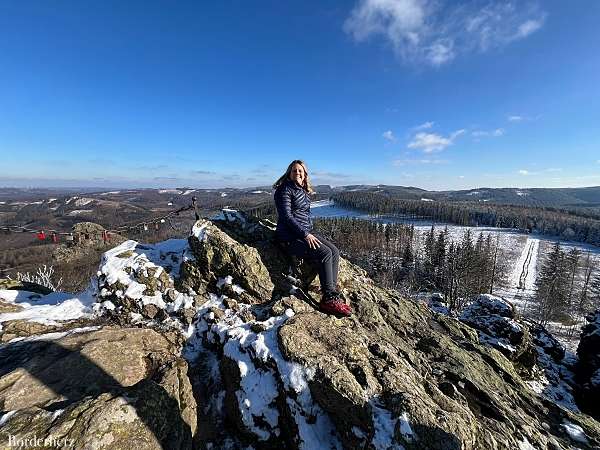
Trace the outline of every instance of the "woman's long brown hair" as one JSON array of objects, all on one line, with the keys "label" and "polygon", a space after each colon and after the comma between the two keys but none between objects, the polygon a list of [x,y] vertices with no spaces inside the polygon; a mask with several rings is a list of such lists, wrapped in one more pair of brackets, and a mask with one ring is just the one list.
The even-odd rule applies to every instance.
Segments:
[{"label": "woman's long brown hair", "polygon": [[290,175],[293,167],[296,163],[297,164],[301,165],[304,171],[305,175],[302,187],[307,193],[312,194],[315,192],[311,183],[310,180],[307,167],[304,161],[300,160],[293,160],[289,165],[285,173],[274,183],[273,188],[276,189],[281,185],[288,179],[290,179]]}]

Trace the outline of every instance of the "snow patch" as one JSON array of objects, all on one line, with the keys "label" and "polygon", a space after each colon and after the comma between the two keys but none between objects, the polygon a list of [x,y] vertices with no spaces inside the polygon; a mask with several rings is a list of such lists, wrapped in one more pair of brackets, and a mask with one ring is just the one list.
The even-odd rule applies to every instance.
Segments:
[{"label": "snow patch", "polygon": [[530,443],[526,437],[523,437],[523,440],[518,442],[519,448],[519,450],[536,450],[534,446]]},{"label": "snow patch", "polygon": [[562,425],[565,430],[572,440],[582,443],[587,444],[588,442],[586,435],[581,426],[572,423],[568,421],[564,421]]},{"label": "snow patch", "polygon": [[62,322],[92,316],[92,306],[95,300],[92,290],[90,289],[79,294],[72,294],[61,292],[56,292],[43,296],[25,291],[11,291],[16,294],[7,294],[5,290],[0,290],[0,296],[4,299],[8,299],[9,302],[17,304],[23,308],[19,311],[0,314],[0,323],[12,320],[24,320],[49,325],[58,325]]},{"label": "snow patch", "polygon": [[9,419],[16,414],[17,411],[15,410],[11,411],[9,411],[1,416],[0,419],[0,426],[1,426],[8,422]]},{"label": "snow patch", "polygon": [[94,213],[94,211],[92,210],[72,210],[67,213],[68,216],[73,216],[89,214]]}]

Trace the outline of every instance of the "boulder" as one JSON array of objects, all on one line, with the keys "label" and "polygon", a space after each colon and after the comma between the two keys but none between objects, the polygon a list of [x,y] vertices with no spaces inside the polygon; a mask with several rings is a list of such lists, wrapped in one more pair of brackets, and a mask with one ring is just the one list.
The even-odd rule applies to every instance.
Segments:
[{"label": "boulder", "polygon": [[577,350],[578,362],[576,368],[576,376],[579,383],[579,388],[577,396],[582,409],[592,415],[598,420],[600,420],[600,309],[586,316],[587,324],[582,328],[581,337]]},{"label": "boulder", "polygon": [[511,303],[499,297],[488,294],[481,294],[461,312],[459,320],[478,330],[481,340],[491,345],[509,358],[515,360],[529,360],[528,367],[535,363],[533,356],[533,348],[528,327],[517,321],[514,307]]},{"label": "boulder", "polygon": [[[97,328],[80,328],[66,333],[54,333],[5,345],[0,350],[0,402],[5,413],[0,438],[4,443],[10,439],[25,442],[34,438],[46,443],[47,447],[93,449],[135,448],[152,449],[170,448],[175,449],[191,448],[192,436],[196,428],[196,404],[187,375],[187,362],[178,356],[178,337],[160,334],[150,329],[122,329],[113,327]],[[29,445],[33,448],[42,445]]]},{"label": "boulder", "polygon": [[51,289],[37,283],[17,280],[7,279],[0,279],[0,290],[17,290],[26,291],[42,295],[47,295],[54,291]]},{"label": "boulder", "polygon": [[102,257],[97,279],[98,304],[96,310],[102,310],[117,322],[123,324],[134,322],[139,318],[165,320],[171,316],[189,324],[195,313],[196,294],[188,291],[180,292],[174,288],[180,271],[179,267],[182,260],[194,256],[185,254],[188,250],[187,241],[182,239],[171,239],[157,244],[143,244],[130,240],[106,252]]},{"label": "boulder", "polygon": [[73,241],[59,241],[59,245],[55,249],[52,254],[53,259],[58,262],[70,262],[87,257],[97,251],[103,251],[106,249],[123,243],[127,239],[120,235],[112,232],[106,235],[108,240],[104,241],[103,234],[106,230],[103,226],[92,222],[80,222],[73,225],[72,229]]},{"label": "boulder", "polygon": [[313,265],[288,256],[276,242],[273,224],[268,221],[254,218],[238,211],[224,210],[221,220],[206,220],[195,223],[188,241],[195,258],[185,261],[182,266],[181,286],[193,288],[197,292],[221,292],[247,303],[256,304],[265,303],[290,293],[294,286],[306,289],[311,285],[318,286],[316,278],[317,273]]}]

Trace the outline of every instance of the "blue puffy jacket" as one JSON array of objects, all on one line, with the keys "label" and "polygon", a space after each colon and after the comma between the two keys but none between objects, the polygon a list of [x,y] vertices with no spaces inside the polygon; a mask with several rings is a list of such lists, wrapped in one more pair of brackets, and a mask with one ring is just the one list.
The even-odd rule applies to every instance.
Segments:
[{"label": "blue puffy jacket", "polygon": [[310,201],[308,193],[294,181],[288,179],[277,188],[274,195],[275,203],[278,215],[278,219],[276,231],[277,238],[282,241],[289,241],[300,238],[304,238],[311,232],[313,227],[310,212]]}]

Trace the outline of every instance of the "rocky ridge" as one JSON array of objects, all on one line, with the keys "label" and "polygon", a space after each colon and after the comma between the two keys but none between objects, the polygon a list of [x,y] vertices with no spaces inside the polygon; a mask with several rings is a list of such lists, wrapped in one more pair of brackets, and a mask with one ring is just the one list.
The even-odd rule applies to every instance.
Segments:
[{"label": "rocky ridge", "polygon": [[219,220],[199,220],[188,240],[171,240],[151,246],[129,240],[105,253],[98,272],[96,298],[89,320],[102,318],[112,323],[13,339],[0,348],[0,399],[2,403],[0,438],[35,436],[73,439],[78,448],[239,448],[358,449],[545,449],[596,448],[600,443],[600,426],[596,420],[580,412],[572,399],[573,384],[571,367],[559,345],[545,331],[519,319],[506,301],[483,295],[457,319],[439,313],[374,284],[361,269],[342,259],[339,280],[344,295],[356,311],[354,316],[339,320],[316,311],[311,297],[318,298],[314,269],[304,265],[290,275],[291,262],[273,242],[273,225],[226,209]]}]

